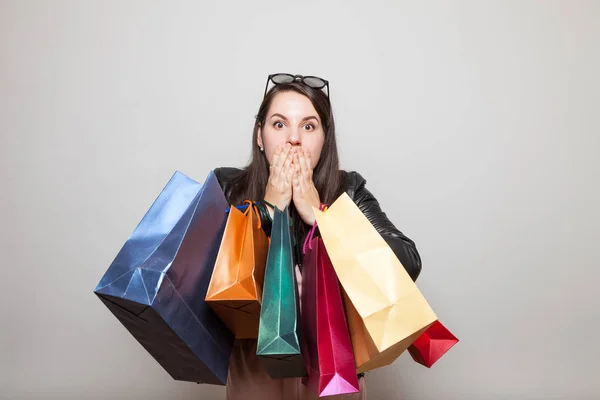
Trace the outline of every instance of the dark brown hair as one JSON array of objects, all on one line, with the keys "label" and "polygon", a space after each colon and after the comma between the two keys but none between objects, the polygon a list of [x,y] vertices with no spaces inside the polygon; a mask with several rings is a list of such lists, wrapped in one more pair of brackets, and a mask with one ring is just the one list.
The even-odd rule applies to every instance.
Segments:
[{"label": "dark brown hair", "polygon": [[[265,154],[258,149],[257,140],[259,128],[265,124],[267,113],[276,95],[283,92],[293,91],[305,96],[311,101],[321,120],[324,132],[324,142],[319,161],[313,170],[313,179],[322,203],[331,204],[344,190],[343,176],[340,170],[334,120],[328,97],[322,90],[312,88],[300,82],[293,82],[284,84],[275,85],[267,94],[261,104],[255,119],[251,145],[252,155],[249,164],[232,181],[230,193],[226,193],[229,203],[237,205],[247,199],[258,201],[263,199],[269,175],[269,167]],[[294,223],[296,227],[302,226],[301,231],[303,237],[307,227],[291,209]],[[290,209],[294,208],[292,202]]]}]

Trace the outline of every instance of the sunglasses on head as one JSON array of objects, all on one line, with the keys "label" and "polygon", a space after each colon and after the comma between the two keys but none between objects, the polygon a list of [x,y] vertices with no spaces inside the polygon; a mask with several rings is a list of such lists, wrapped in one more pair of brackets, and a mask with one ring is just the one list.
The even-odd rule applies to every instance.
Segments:
[{"label": "sunglasses on head", "polygon": [[269,82],[273,82],[275,85],[282,84],[290,83],[298,81],[312,88],[316,89],[320,89],[327,88],[327,96],[329,101],[329,83],[327,80],[314,76],[310,76],[294,75],[286,73],[278,73],[269,75],[266,84],[264,96],[266,96]]}]

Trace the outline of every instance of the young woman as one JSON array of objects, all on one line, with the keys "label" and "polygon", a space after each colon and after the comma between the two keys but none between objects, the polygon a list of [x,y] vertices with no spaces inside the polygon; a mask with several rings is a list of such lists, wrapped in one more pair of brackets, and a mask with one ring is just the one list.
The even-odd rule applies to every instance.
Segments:
[{"label": "young woman", "polygon": [[[240,205],[246,198],[257,202],[264,231],[270,236],[273,205],[282,210],[288,205],[293,224],[295,250],[296,274],[301,274],[301,246],[315,219],[311,207],[319,208],[319,204],[332,204],[344,191],[349,195],[389,245],[412,278],[416,280],[421,270],[421,260],[414,243],[395,227],[380,208],[378,202],[365,186],[366,181],[359,173],[340,170],[335,131],[335,126],[329,99],[329,83],[321,78],[287,74],[275,74],[268,77],[264,98],[256,116],[252,139],[252,159],[244,169],[230,168],[216,168],[215,173],[230,204]],[[256,340],[237,340],[231,358],[227,389],[228,400],[247,399],[274,400],[315,399],[319,398],[301,383],[301,378],[271,379],[262,367],[256,355]],[[335,396],[339,399],[366,399],[365,377],[361,375],[359,380],[361,390],[358,394]],[[270,82],[275,85],[267,92]]]}]

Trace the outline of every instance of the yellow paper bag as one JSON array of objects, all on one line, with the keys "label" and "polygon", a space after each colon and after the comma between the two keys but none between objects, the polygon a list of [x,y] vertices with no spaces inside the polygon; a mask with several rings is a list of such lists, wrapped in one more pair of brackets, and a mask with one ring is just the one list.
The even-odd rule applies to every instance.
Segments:
[{"label": "yellow paper bag", "polygon": [[358,373],[389,365],[416,340],[437,318],[428,303],[390,247],[348,195],[344,193],[324,212],[313,209],[321,235],[342,287]]}]

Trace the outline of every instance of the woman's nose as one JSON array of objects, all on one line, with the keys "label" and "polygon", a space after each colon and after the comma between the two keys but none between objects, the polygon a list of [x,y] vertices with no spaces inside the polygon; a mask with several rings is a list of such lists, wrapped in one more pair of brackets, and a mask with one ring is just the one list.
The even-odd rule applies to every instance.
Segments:
[{"label": "woman's nose", "polygon": [[288,142],[293,145],[299,145],[301,141],[300,134],[297,129],[291,129],[288,135]]}]

